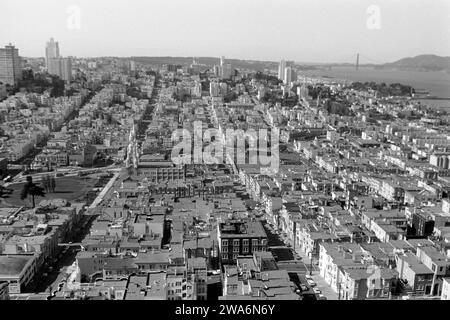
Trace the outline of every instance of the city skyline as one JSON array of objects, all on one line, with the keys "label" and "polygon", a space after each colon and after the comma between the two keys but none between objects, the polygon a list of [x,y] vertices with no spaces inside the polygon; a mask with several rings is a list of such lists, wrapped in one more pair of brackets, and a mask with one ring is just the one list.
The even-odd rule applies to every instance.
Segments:
[{"label": "city skyline", "polygon": [[[45,57],[44,45],[52,36],[64,47],[63,56],[93,57],[112,56],[122,57],[137,56],[225,56],[229,58],[276,61],[282,59],[315,63],[336,63],[353,62],[357,52],[368,58],[360,64],[389,62],[422,54],[434,54],[442,56],[450,56],[449,22],[450,6],[445,0],[434,1],[414,0],[405,5],[398,1],[358,1],[350,0],[337,2],[321,1],[247,1],[240,3],[233,1],[207,1],[181,2],[177,0],[148,2],[132,1],[126,7],[119,1],[97,1],[92,3],[82,0],[73,2],[48,0],[37,3],[24,0],[2,3],[4,15],[0,21],[0,37],[6,44],[10,42],[20,49],[22,57]],[[39,17],[39,28],[36,28],[36,17]]]},{"label": "city skyline", "polygon": [[[148,311],[155,303],[165,318],[241,316],[281,316],[300,310],[311,301],[333,300],[350,301],[450,300],[450,40],[450,1],[398,0],[243,0],[163,0],[96,1],[78,0],[19,0],[0,4],[0,300],[26,301],[103,301],[142,301]],[[312,305],[313,315],[321,315],[320,309]]]}]

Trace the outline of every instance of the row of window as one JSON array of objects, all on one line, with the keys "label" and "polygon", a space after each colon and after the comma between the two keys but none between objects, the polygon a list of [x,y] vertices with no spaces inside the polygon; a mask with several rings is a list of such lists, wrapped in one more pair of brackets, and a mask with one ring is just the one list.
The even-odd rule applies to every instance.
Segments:
[{"label": "row of window", "polygon": [[[222,256],[222,260],[228,260],[231,255],[230,256],[228,252],[224,252],[220,255]],[[239,251],[238,253],[233,253],[233,258],[231,259],[236,260],[239,255]],[[260,248],[254,248],[254,250],[252,251],[265,251],[264,248],[261,248],[261,250],[258,249]],[[243,253],[247,253],[249,252],[243,251]]]},{"label": "row of window", "polygon": [[175,282],[177,283],[173,282],[169,282],[168,285],[170,287],[171,287],[177,286],[178,287],[182,285],[182,282]]},{"label": "row of window", "polygon": [[181,294],[182,292],[182,290],[181,289],[177,289],[175,290],[168,290],[168,293],[169,295],[174,294]]},{"label": "row of window", "polygon": [[[262,245],[266,245],[267,241],[266,239],[257,239],[252,239],[251,238],[252,242],[252,246],[256,246],[260,244]],[[233,238],[232,243],[234,247],[239,247],[240,245],[240,239],[234,239]],[[229,240],[227,239],[223,239],[222,242],[222,247],[228,247],[229,243]],[[245,246],[249,246],[250,240],[250,239],[246,239],[242,239],[242,245]]]}]

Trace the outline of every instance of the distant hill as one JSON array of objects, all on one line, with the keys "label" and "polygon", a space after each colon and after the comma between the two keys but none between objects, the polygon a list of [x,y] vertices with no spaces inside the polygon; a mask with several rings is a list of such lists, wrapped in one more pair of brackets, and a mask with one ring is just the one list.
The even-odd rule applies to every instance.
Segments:
[{"label": "distant hill", "polygon": [[[163,57],[131,57],[131,59],[137,62],[153,65],[173,64],[176,65],[188,65],[192,63],[193,59],[192,57],[174,57],[167,56]],[[264,69],[274,69],[278,68],[278,62],[266,61],[243,60],[235,59],[226,59],[226,63],[231,63],[234,68],[248,69],[258,71],[264,71]],[[217,57],[197,57],[198,62],[207,66],[219,65],[221,60]]]},{"label": "distant hill", "polygon": [[383,64],[376,67],[378,69],[401,69],[406,70],[429,71],[450,71],[450,57],[443,57],[435,55],[427,54],[429,55],[421,55],[413,57],[404,58],[394,62],[390,63]]}]

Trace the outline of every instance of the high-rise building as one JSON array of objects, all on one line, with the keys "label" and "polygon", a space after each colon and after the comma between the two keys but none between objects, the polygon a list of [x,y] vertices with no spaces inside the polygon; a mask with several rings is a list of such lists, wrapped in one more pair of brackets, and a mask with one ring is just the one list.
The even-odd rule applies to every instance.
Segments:
[{"label": "high-rise building", "polygon": [[278,79],[282,80],[284,83],[285,70],[286,66],[286,62],[284,59],[280,61],[278,72]]},{"label": "high-rise building", "polygon": [[52,58],[48,59],[48,70],[49,74],[55,75],[65,81],[70,82],[72,78],[72,68],[71,59],[69,58],[63,58],[59,57],[61,58]]},{"label": "high-rise building", "polygon": [[72,62],[70,58],[60,58],[61,71],[60,78],[65,81],[70,82],[72,79]]},{"label": "high-rise building", "polygon": [[65,81],[70,82],[72,78],[72,66],[70,58],[64,58],[60,56],[59,44],[52,38],[47,42],[46,47],[46,58],[47,70],[49,74],[55,75],[59,77]]},{"label": "high-rise building", "polygon": [[19,55],[19,51],[12,45],[10,44],[4,48],[0,48],[0,80],[3,84],[16,85],[18,81],[22,79],[22,72],[21,59]]},{"label": "high-rise building", "polygon": [[286,67],[284,71],[284,79],[283,79],[285,84],[289,85],[291,83],[292,79],[292,71],[291,67]]},{"label": "high-rise building", "polygon": [[53,59],[61,57],[60,56],[59,49],[59,45],[52,37],[48,43],[47,41],[46,48],[46,65],[48,69],[49,67],[49,59]]},{"label": "high-rise building", "polygon": [[295,71],[292,67],[288,66],[289,67],[285,67],[284,76],[284,80],[283,80],[286,85],[290,85],[293,82],[297,80],[297,75]]},{"label": "high-rise building", "polygon": [[220,74],[220,66],[216,65],[214,65],[213,70],[213,72],[215,76],[219,76]]},{"label": "high-rise building", "polygon": [[220,77],[223,79],[230,79],[232,75],[233,71],[232,70],[232,66],[230,63],[226,63],[225,57],[221,55],[220,60],[220,67],[219,65]]},{"label": "high-rise building", "polygon": [[216,82],[210,82],[210,96],[213,97],[218,97],[220,92],[220,88],[218,83]]},{"label": "high-rise building", "polygon": [[224,64],[221,68],[222,74],[222,78],[225,79],[230,79],[232,75],[232,65],[228,63],[226,64]]}]

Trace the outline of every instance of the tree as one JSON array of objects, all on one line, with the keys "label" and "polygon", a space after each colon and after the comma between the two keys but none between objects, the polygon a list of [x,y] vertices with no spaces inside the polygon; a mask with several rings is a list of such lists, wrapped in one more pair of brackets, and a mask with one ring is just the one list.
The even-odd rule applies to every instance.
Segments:
[{"label": "tree", "polygon": [[50,177],[49,175],[45,175],[43,179],[43,183],[45,191],[48,192],[49,192],[51,188],[50,183]]},{"label": "tree", "polygon": [[50,188],[53,193],[55,192],[56,184],[56,180],[54,176],[51,176],[50,179],[49,184],[50,182]]},{"label": "tree", "polygon": [[32,206],[34,209],[35,205],[35,197],[39,196],[44,197],[45,197],[45,193],[43,188],[34,184],[31,176],[27,176],[26,180],[28,181],[25,183],[21,193],[21,200],[24,200],[30,195],[32,199]]}]

